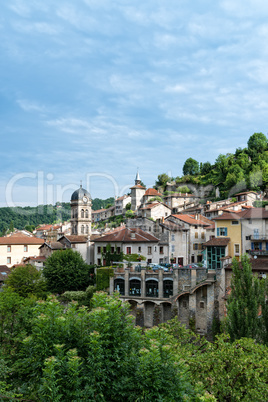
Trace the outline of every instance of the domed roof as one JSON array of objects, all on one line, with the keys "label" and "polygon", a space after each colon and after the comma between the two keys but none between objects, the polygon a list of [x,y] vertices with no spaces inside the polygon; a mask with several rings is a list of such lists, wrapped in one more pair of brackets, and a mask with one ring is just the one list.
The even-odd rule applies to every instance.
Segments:
[{"label": "domed roof", "polygon": [[71,197],[71,201],[73,201],[82,200],[84,196],[89,197],[87,198],[91,199],[91,195],[90,194],[86,189],[82,188],[82,185],[80,185],[80,188],[75,191],[72,195]]}]

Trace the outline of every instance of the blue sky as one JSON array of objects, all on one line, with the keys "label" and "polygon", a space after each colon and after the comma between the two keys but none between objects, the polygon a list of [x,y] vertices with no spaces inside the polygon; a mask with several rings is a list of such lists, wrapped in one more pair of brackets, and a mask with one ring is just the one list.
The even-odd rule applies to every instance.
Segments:
[{"label": "blue sky", "polygon": [[138,167],[142,179],[147,186],[152,186],[160,173],[167,173],[172,176],[182,175],[182,166],[189,156],[201,162],[214,162],[219,153],[234,152],[236,148],[246,146],[249,137],[255,132],[267,133],[268,97],[268,3],[262,0],[225,0],[221,1],[151,0],[142,1],[132,0],[9,0],[1,4],[0,27],[1,32],[0,51],[1,80],[0,91],[1,145],[0,150],[0,205],[31,205],[68,201],[73,190],[83,181],[83,186],[88,186],[93,198],[121,195],[132,185]]}]

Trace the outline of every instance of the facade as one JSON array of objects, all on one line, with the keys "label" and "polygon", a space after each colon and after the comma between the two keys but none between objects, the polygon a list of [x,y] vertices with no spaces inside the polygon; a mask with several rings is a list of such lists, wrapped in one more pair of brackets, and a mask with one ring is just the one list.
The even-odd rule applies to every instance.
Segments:
[{"label": "facade", "polygon": [[122,252],[127,255],[134,254],[139,254],[145,257],[147,263],[157,263],[163,262],[164,256],[168,254],[168,246],[163,246],[159,245],[159,239],[152,235],[138,228],[130,228],[124,227],[106,234],[94,240],[94,262],[98,265],[105,265],[105,261],[103,261],[102,252],[105,251],[108,244],[111,246],[111,250],[118,253]]},{"label": "facade", "polygon": [[153,202],[151,203],[146,204],[139,210],[141,213],[142,217],[154,219],[154,220],[171,215],[171,208],[170,208],[161,202]]},{"label": "facade", "polygon": [[123,215],[125,213],[126,209],[126,205],[129,203],[131,203],[131,199],[130,195],[124,195],[115,199],[115,216],[119,215]]},{"label": "facade", "polygon": [[25,235],[21,233],[16,233],[12,235],[5,237],[0,237],[0,265],[7,265],[7,267],[12,267],[13,265],[22,263],[27,257],[31,256],[35,256],[39,255],[39,247],[44,243],[44,239],[39,239],[33,236]]},{"label": "facade", "polygon": [[225,271],[221,269],[214,271],[208,271],[204,268],[174,268],[172,272],[155,271],[148,271],[143,267],[139,273],[133,269],[125,268],[123,271],[119,269],[115,271],[114,276],[110,278],[110,292],[118,291],[122,300],[130,303],[132,309],[132,313],[136,319],[136,325],[151,327],[165,321],[177,316],[180,322],[184,324],[189,328],[191,322],[193,323],[197,332],[204,335],[210,335],[212,331],[212,325],[214,317],[223,317],[224,313],[225,277]]},{"label": "facade", "polygon": [[72,235],[85,235],[90,236],[91,232],[91,209],[92,203],[91,196],[88,191],[82,188],[82,185],[80,185],[80,188],[73,193],[71,197],[71,221]]},{"label": "facade", "polygon": [[[197,263],[201,263],[203,259],[203,254],[202,252],[203,248],[203,244],[207,241],[209,236],[211,236],[211,221],[201,215],[178,214],[174,214],[167,218],[168,222],[180,223],[184,224],[184,228],[189,230],[189,234],[187,237],[187,241],[185,245],[186,249],[186,253],[185,257],[186,261],[186,264]],[[210,229],[209,235],[206,229]],[[185,238],[186,241],[186,235]]]},{"label": "facade", "polygon": [[92,211],[92,222],[95,223],[105,220],[115,215],[115,206],[113,206],[109,208]]},{"label": "facade", "polygon": [[81,255],[86,263],[91,264],[93,264],[93,257],[91,254],[90,240],[88,236],[78,235],[73,235],[67,236],[63,235],[59,240],[58,243],[60,243],[63,247],[64,248],[71,248],[75,251],[78,251]]}]

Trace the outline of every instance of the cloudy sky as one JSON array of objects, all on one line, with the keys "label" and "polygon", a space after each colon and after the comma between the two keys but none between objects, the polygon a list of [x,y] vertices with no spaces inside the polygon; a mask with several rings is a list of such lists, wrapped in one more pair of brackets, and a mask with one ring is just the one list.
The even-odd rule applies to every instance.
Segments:
[{"label": "cloudy sky", "polygon": [[89,188],[93,198],[121,195],[133,184],[137,168],[144,183],[152,187],[159,173],[167,173],[172,176],[182,175],[182,166],[189,156],[201,162],[214,162],[219,153],[234,152],[236,148],[246,146],[249,137],[255,132],[267,133],[268,99],[268,3],[263,0],[224,0],[220,1],[158,0],[139,1],[135,0],[9,0],[1,3],[0,24],[1,35],[0,48],[1,81],[0,92],[1,144],[0,149],[0,205],[31,205],[69,200],[72,192],[83,182],[83,186]]}]

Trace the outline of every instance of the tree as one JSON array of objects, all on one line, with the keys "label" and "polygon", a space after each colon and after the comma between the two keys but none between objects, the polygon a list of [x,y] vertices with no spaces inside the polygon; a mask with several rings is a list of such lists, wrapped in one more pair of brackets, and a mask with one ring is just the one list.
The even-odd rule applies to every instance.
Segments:
[{"label": "tree", "polygon": [[259,322],[260,290],[261,292],[259,280],[253,276],[251,265],[247,255],[243,255],[241,259],[241,265],[234,257],[232,265],[233,274],[231,284],[231,293],[227,301],[227,328],[232,340],[239,339],[243,337],[247,337],[256,339],[260,339]]},{"label": "tree", "polygon": [[38,296],[36,297],[41,297],[45,296],[46,292],[46,283],[42,277],[41,272],[36,269],[35,267],[30,264],[18,266],[12,269],[9,275],[5,281],[5,286],[9,287],[19,295],[23,297],[27,297],[32,294]]},{"label": "tree", "polygon": [[167,184],[167,183],[171,181],[171,178],[165,173],[158,175],[157,181],[155,183],[155,187],[158,188],[160,187],[165,188]]},{"label": "tree", "polygon": [[209,174],[211,171],[211,167],[212,169],[211,163],[207,161],[208,162],[202,163],[200,163],[200,173],[203,175]]},{"label": "tree", "polygon": [[183,172],[184,176],[189,175],[195,175],[199,174],[199,163],[195,160],[192,158],[188,158],[185,162],[183,168]]},{"label": "tree", "polygon": [[90,275],[94,269],[85,263],[80,253],[71,249],[67,249],[65,250],[56,250],[46,261],[43,270],[43,274],[47,282],[47,286],[49,291],[60,294],[68,290],[85,290],[93,282]]},{"label": "tree", "polygon": [[130,202],[126,204],[126,208],[125,206],[126,211],[131,210],[131,202]]},{"label": "tree", "polygon": [[254,133],[249,139],[247,144],[248,146],[248,151],[251,157],[253,157],[257,155],[257,154],[266,150],[267,146],[267,137],[262,133]]}]

